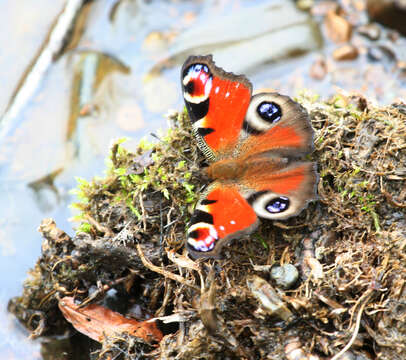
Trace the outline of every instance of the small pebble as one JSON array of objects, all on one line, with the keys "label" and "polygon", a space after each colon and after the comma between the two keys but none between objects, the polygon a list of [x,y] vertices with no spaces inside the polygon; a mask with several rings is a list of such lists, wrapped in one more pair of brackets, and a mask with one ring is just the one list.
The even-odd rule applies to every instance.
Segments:
[{"label": "small pebble", "polygon": [[314,4],[314,0],[298,0],[296,3],[296,5],[300,10],[307,11],[311,9]]},{"label": "small pebble", "polygon": [[329,11],[325,18],[324,23],[326,27],[327,35],[333,42],[339,43],[348,41],[351,37],[352,31],[352,25],[343,17],[338,15],[332,11]]},{"label": "small pebble", "polygon": [[287,289],[291,288],[295,284],[298,279],[299,275],[299,273],[297,269],[294,265],[288,264],[286,264],[282,266],[275,266],[271,269],[271,273],[270,274],[272,279],[275,280],[276,284],[281,287],[285,289]]},{"label": "small pebble", "polygon": [[397,63],[397,67],[401,72],[402,74],[406,74],[406,61],[398,61]]},{"label": "small pebble", "polygon": [[386,61],[390,62],[394,61],[396,57],[393,51],[387,47],[382,45],[378,46],[369,47],[367,55],[370,60],[379,62],[382,61]]},{"label": "small pebble", "polygon": [[324,58],[317,58],[311,66],[310,71],[310,75],[313,79],[320,80],[321,80],[326,76],[327,72],[327,66],[326,62]]},{"label": "small pebble", "polygon": [[358,50],[355,46],[351,45],[344,45],[334,50],[333,54],[333,58],[337,61],[353,60],[354,59],[358,57]]},{"label": "small pebble", "polygon": [[381,30],[377,24],[367,24],[357,28],[357,32],[362,35],[368,38],[369,39],[374,41],[379,39],[381,34]]}]

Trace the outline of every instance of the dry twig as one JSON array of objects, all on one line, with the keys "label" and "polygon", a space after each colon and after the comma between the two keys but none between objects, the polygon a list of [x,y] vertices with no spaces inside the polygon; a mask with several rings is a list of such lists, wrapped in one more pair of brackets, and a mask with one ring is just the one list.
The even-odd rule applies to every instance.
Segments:
[{"label": "dry twig", "polygon": [[148,260],[145,256],[139,243],[136,246],[137,251],[144,266],[151,270],[151,271],[156,272],[164,276],[173,280],[181,283],[198,291],[200,291],[200,288],[193,284],[191,284],[182,277],[178,275],[165,270],[162,268],[155,265]]}]

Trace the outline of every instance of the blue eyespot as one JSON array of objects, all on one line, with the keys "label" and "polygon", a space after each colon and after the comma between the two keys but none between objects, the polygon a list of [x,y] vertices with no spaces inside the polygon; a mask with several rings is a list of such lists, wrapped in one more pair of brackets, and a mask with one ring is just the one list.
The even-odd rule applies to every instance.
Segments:
[{"label": "blue eyespot", "polygon": [[274,123],[280,120],[282,115],[282,111],[279,105],[273,102],[267,102],[263,101],[257,108],[257,112],[260,117],[264,120],[271,123]]},{"label": "blue eyespot", "polygon": [[265,208],[268,212],[273,213],[279,213],[285,211],[289,208],[290,202],[288,198],[283,196],[281,196],[276,198],[269,201]]},{"label": "blue eyespot", "polygon": [[[190,66],[187,72],[189,72],[187,73],[193,77],[197,76],[198,74],[202,72],[207,74],[209,73],[209,69],[208,69],[207,65],[201,64],[194,64]],[[192,75],[193,72],[196,75]]]}]

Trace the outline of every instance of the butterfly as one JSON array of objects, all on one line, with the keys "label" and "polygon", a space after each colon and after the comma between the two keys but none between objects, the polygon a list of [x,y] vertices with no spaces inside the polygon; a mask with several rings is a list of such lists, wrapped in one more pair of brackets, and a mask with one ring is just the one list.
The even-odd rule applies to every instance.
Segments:
[{"label": "butterfly", "polygon": [[302,106],[286,96],[275,93],[262,93],[252,96],[252,83],[243,75],[236,75],[216,66],[211,55],[207,56],[190,56],[183,65],[181,72],[181,82],[184,100],[198,145],[208,160],[207,174],[213,180],[199,200],[192,215],[187,235],[186,246],[191,257],[219,258],[221,250],[231,239],[238,238],[253,232],[259,224],[258,217],[274,220],[285,219],[297,214],[306,207],[308,202],[316,198],[316,186],[318,179],[315,163],[302,161],[299,159],[313,150],[313,132],[308,114]]}]

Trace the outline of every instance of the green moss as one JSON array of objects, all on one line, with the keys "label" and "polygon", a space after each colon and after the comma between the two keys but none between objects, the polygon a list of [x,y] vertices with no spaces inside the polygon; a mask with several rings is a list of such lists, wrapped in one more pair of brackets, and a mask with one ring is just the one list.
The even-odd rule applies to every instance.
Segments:
[{"label": "green moss", "polygon": [[92,228],[91,224],[90,224],[86,222],[82,222],[84,223],[81,223],[77,230],[78,232],[82,232],[89,233],[91,232],[91,228]]},{"label": "green moss", "polygon": [[[197,164],[202,158],[192,140],[193,135],[186,115],[184,113],[172,118],[172,126],[166,134],[157,136],[159,141],[153,143],[143,139],[139,142],[138,147],[134,153],[129,152],[125,147],[125,139],[118,139],[112,146],[109,157],[106,162],[107,166],[106,176],[94,178],[91,182],[78,178],[78,187],[72,191],[77,197],[77,201],[71,205],[80,212],[75,216],[76,220],[86,221],[78,227],[78,231],[89,232],[91,225],[85,220],[89,216],[104,224],[108,218],[99,212],[95,212],[100,200],[126,208],[129,212],[123,211],[126,217],[134,217],[136,221],[144,226],[150,222],[151,227],[155,225],[158,208],[172,209],[172,213],[181,216],[189,213],[189,206],[197,201],[196,184],[200,184],[200,178]],[[178,218],[183,224],[185,219]],[[145,202],[151,206],[145,207]]]}]

